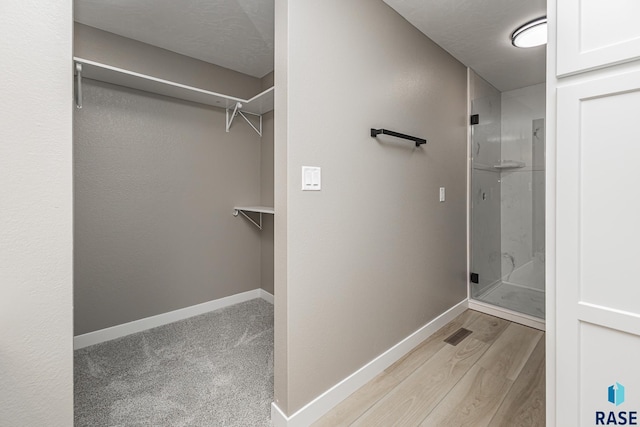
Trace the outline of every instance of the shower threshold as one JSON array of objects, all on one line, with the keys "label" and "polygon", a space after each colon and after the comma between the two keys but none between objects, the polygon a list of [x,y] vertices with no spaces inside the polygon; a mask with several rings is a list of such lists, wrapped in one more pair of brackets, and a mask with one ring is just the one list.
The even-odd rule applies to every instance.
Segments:
[{"label": "shower threshold", "polygon": [[469,302],[469,308],[478,311],[541,330],[545,331],[545,322],[544,318],[545,310],[545,294],[543,290],[534,289],[507,282],[500,281],[478,296],[470,297]]}]

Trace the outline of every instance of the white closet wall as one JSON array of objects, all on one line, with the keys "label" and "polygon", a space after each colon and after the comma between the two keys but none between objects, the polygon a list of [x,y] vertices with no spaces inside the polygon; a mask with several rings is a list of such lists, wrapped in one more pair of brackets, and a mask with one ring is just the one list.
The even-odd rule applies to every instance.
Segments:
[{"label": "white closet wall", "polygon": [[71,351],[72,295],[72,194],[71,189],[72,139],[71,80],[69,75],[72,44],[72,3],[67,0],[51,2],[29,2],[11,0],[2,2],[0,33],[2,62],[2,78],[0,82],[0,166],[3,178],[0,182],[0,255],[0,426],[73,426],[73,359]]}]

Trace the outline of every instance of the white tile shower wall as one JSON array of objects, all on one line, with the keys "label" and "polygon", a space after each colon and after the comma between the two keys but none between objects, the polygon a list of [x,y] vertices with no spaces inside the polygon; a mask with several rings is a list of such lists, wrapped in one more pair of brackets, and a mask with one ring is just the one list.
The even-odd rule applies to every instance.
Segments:
[{"label": "white tile shower wall", "polygon": [[542,269],[544,273],[545,235],[545,138],[545,119],[538,119],[533,121],[532,137],[533,151],[533,160],[532,175],[533,181],[532,185],[533,209],[533,247],[534,259],[543,265]]},{"label": "white tile shower wall", "polygon": [[[539,269],[544,263],[544,217],[537,214],[540,209],[544,210],[544,138],[534,138],[533,134],[535,126],[545,125],[539,119],[545,119],[545,83],[502,93],[502,118],[501,159],[518,161],[526,163],[524,168],[504,171],[501,175],[501,234],[502,272],[503,280],[514,282],[520,280],[522,285],[542,289],[544,284],[533,278],[539,274],[524,275],[525,271]],[[545,135],[543,127],[539,135]]]},{"label": "white tile shower wall", "polygon": [[474,168],[472,172],[472,237],[471,242],[472,272],[479,274],[479,283],[471,289],[474,296],[478,296],[502,278],[500,259],[501,254],[500,227],[500,174],[494,171],[479,170]]}]

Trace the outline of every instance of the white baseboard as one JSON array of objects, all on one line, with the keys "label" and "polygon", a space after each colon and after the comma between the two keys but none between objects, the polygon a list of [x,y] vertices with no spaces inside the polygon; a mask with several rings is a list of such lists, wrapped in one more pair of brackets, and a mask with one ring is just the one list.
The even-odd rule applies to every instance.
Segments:
[{"label": "white baseboard", "polygon": [[468,308],[468,300],[465,299],[416,331],[331,388],[290,416],[286,416],[276,404],[272,402],[271,418],[274,427],[307,427],[320,418],[330,410],[358,389],[374,378],[385,369],[390,366],[438,330],[463,312]]},{"label": "white baseboard", "polygon": [[280,409],[275,402],[272,402],[271,407],[271,423],[272,427],[285,427],[289,426],[289,424],[291,417],[287,417]]},{"label": "white baseboard", "polygon": [[222,308],[257,298],[261,298],[273,304],[273,296],[261,288],[252,290],[173,311],[145,318],[119,325],[80,335],[74,337],[74,350],[79,349],[125,336],[199,315],[204,314]]},{"label": "white baseboard", "polygon": [[262,299],[272,304],[274,304],[274,295],[270,293],[265,290],[260,288],[261,289],[258,289],[259,294]]}]

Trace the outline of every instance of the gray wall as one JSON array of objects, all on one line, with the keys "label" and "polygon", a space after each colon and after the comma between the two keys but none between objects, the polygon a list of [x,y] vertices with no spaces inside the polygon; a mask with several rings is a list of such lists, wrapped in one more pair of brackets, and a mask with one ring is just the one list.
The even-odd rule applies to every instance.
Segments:
[{"label": "gray wall", "polygon": [[262,77],[261,81],[262,85],[262,90],[265,90],[273,86],[274,86],[275,74],[273,71]]},{"label": "gray wall", "polygon": [[241,73],[137,41],[81,24],[75,22],[74,29],[74,55],[86,59],[176,82],[228,95],[244,98],[250,98],[261,91],[261,80]]},{"label": "gray wall", "polygon": [[20,0],[10,0],[1,2],[0,49],[2,57],[2,78],[0,82],[0,238],[0,426],[41,426],[64,427],[73,425],[72,291],[72,107],[72,2],[68,0],[49,2],[27,2]]},{"label": "gray wall", "polygon": [[[235,121],[229,134],[225,132],[225,114],[223,110],[97,82],[84,80],[84,109],[76,110],[74,123],[75,255],[75,334],[81,334],[261,287],[261,233],[244,218],[231,216],[233,205],[255,205],[261,201],[261,142],[257,134],[242,120]],[[83,26],[77,26],[76,54],[96,60],[143,72],[162,71],[167,78],[194,85],[204,76],[209,76],[211,89],[239,96],[251,96],[261,91],[261,80],[203,63],[190,59],[179,55]],[[247,94],[235,90],[245,84],[252,87]]]},{"label": "gray wall", "polygon": [[[366,0],[288,1],[276,1],[276,119],[275,176],[276,332],[275,403],[289,415],[466,297],[466,260],[467,104],[466,68],[383,3]],[[383,127],[428,138],[429,143],[421,148],[387,137],[369,138],[370,127]],[[301,192],[301,165],[322,167],[322,192]],[[438,203],[438,188],[447,187],[447,202]]]}]

